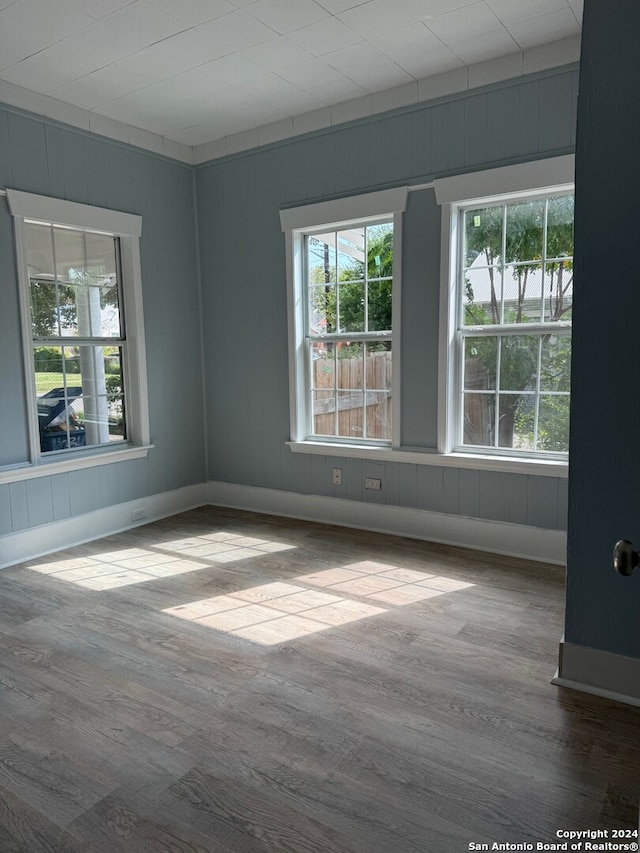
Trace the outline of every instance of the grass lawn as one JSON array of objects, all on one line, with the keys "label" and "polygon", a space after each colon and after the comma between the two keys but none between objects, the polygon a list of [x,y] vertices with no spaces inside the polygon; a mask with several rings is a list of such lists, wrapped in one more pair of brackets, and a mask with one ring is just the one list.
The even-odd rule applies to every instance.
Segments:
[{"label": "grass lawn", "polygon": [[[62,388],[64,385],[64,377],[62,373],[36,372],[35,376],[37,396],[41,396],[46,393],[55,388]],[[67,387],[81,387],[82,383],[82,379],[81,374],[74,374],[66,373]]]}]

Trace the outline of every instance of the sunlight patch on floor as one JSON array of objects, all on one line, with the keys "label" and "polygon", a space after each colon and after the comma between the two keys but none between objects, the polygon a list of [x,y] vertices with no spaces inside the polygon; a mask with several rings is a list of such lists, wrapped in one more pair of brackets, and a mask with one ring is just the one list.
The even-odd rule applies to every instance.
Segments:
[{"label": "sunlight patch on floor", "polygon": [[[265,645],[272,645],[310,635],[340,625],[388,612],[377,605],[354,600],[346,596],[351,595],[397,606],[410,604],[473,586],[473,584],[371,561],[357,563],[296,577],[293,583],[278,581],[165,609],[164,613]],[[311,589],[298,583],[321,587],[323,590]]]},{"label": "sunlight patch on floor", "polygon": [[129,548],[97,552],[88,557],[79,557],[38,562],[27,565],[31,570],[96,591],[110,590],[121,587],[170,577],[211,567],[211,564],[224,564],[295,548],[294,545],[227,533],[218,533],[201,536],[155,543],[152,548]]}]

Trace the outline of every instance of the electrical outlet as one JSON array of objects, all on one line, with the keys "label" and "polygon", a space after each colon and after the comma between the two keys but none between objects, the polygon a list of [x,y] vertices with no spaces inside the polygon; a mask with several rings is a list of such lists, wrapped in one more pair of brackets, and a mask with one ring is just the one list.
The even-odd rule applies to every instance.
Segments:
[{"label": "electrical outlet", "polygon": [[342,485],[342,468],[333,468],[332,481],[334,485]]},{"label": "electrical outlet", "polygon": [[139,521],[145,519],[147,514],[145,508],[140,508],[132,511],[132,521]]},{"label": "electrical outlet", "polygon": [[376,490],[378,491],[382,489],[381,479],[377,478],[365,478],[365,489],[372,490]]}]

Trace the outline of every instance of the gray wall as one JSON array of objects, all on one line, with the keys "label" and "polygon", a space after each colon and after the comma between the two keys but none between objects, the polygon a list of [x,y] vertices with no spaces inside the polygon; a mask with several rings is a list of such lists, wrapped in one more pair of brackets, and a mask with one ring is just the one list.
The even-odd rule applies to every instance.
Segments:
[{"label": "gray wall", "polygon": [[615,541],[625,537],[640,545],[640,456],[637,451],[640,425],[640,367],[638,328],[640,313],[640,290],[636,265],[622,261],[625,251],[636,246],[638,195],[640,180],[638,96],[640,89],[640,64],[636,61],[640,31],[640,4],[635,0],[618,0],[613,15],[608,0],[587,0],[585,8],[576,158],[576,251],[572,387],[571,466],[566,631],[566,641],[640,658],[640,572],[629,578],[618,577],[612,569],[611,554]]},{"label": "gray wall", "polygon": [[[152,441],[155,445],[148,458],[0,485],[0,535],[203,481],[204,454],[201,357],[192,168],[130,147],[109,141],[10,109],[0,109],[0,187],[8,187],[143,215],[141,254]],[[3,404],[0,431],[0,465],[27,462],[24,389],[17,288],[11,219],[5,198],[0,197],[0,398]]]},{"label": "gray wall", "polygon": [[[573,152],[578,73],[574,67],[523,79],[333,129],[207,164],[196,171],[203,283],[203,305],[210,479],[318,495],[328,495],[559,529],[566,528],[567,481],[554,478],[329,457],[293,454],[285,444],[289,436],[289,408],[284,239],[279,224],[279,208],[406,183],[424,183],[436,177]],[[431,190],[410,193],[404,228],[402,300],[402,440],[407,446],[435,448],[437,420],[437,367],[440,265],[440,213]],[[381,477],[383,492],[363,491],[363,476]],[[343,467],[343,486],[332,486],[331,467]]]}]

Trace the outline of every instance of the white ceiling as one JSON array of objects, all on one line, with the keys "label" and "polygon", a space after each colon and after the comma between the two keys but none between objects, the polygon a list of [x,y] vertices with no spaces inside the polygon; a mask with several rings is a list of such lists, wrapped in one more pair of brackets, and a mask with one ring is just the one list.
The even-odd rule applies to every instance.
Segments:
[{"label": "white ceiling", "polygon": [[396,87],[575,36],[580,33],[583,0],[0,0],[0,81],[25,89],[188,146],[197,146]]}]

